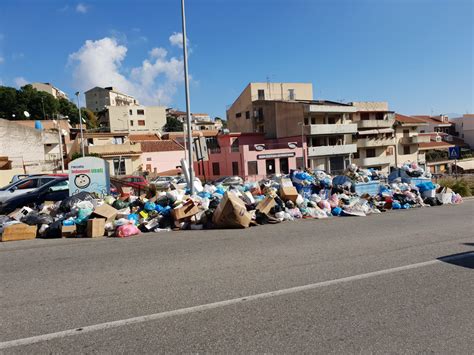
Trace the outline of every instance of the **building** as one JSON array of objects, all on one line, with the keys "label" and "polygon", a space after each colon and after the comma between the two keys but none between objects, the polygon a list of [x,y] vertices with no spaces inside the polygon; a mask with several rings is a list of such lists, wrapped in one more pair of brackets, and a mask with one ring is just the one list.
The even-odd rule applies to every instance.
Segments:
[{"label": "building", "polygon": [[[191,113],[191,126],[193,131],[209,130],[213,131],[215,130],[219,130],[223,128],[223,123],[221,119],[212,120],[210,116],[206,113]],[[186,126],[187,114],[186,112],[173,109],[167,109],[167,114],[166,112],[167,117],[173,117],[177,119],[181,122]]]},{"label": "building", "polygon": [[403,165],[404,163],[409,161],[418,163],[421,167],[426,167],[426,157],[424,151],[420,150],[420,145],[430,142],[430,138],[419,134],[420,131],[426,130],[428,124],[423,120],[414,117],[402,115],[397,113],[395,116],[395,126],[394,124],[396,141],[395,158],[395,166],[399,167]]},{"label": "building", "polygon": [[[86,132],[83,134],[84,138],[85,154],[94,154],[107,161],[110,169],[110,175],[114,176],[127,175],[133,175],[138,173],[142,169],[141,154],[141,144],[129,141],[128,133],[94,133]],[[81,138],[78,134],[73,143],[68,157],[72,159],[73,155],[81,153]]]},{"label": "building", "polygon": [[44,83],[34,82],[36,83],[31,83],[31,86],[35,89],[39,91],[47,92],[53,96],[57,99],[61,99],[61,98],[69,100],[69,99],[66,93],[49,83]]},{"label": "building", "polygon": [[142,151],[141,158],[143,169],[149,173],[158,174],[176,169],[181,165],[181,159],[185,157],[184,147],[174,140],[160,140],[156,141],[147,141],[141,142]]},{"label": "building", "polygon": [[413,115],[412,117],[416,118],[426,123],[426,127],[420,128],[419,133],[437,132],[450,133],[452,129],[453,124],[449,120],[447,115],[432,116],[424,115]]},{"label": "building", "polygon": [[166,123],[166,108],[161,106],[122,105],[120,106],[107,106],[104,114],[98,120],[101,127],[105,127],[110,132],[125,132],[129,133],[136,132],[162,132],[163,128]]},{"label": "building", "polygon": [[284,101],[313,100],[313,88],[311,83],[267,83],[249,83],[232,105],[228,108],[226,113],[227,117],[228,127],[231,132],[263,132],[259,126],[259,107],[258,103],[265,101]]},{"label": "building", "polygon": [[301,136],[277,139],[266,139],[263,133],[216,133],[214,137],[210,136],[206,137],[207,143],[208,159],[204,161],[194,163],[194,168],[196,175],[206,180],[213,180],[223,176],[232,176],[236,175],[241,177],[248,181],[257,181],[273,174],[288,174],[291,170],[302,166],[304,153],[301,147]]},{"label": "building", "polygon": [[46,172],[50,173],[60,171],[61,167],[61,163],[59,145],[59,140],[57,132],[30,127],[17,123],[20,121],[13,121],[0,119],[0,157],[6,157],[10,162],[8,171],[2,170],[0,180],[3,185],[8,182],[13,175],[18,174],[30,174]]},{"label": "building", "polygon": [[390,172],[390,167],[395,166],[395,147],[396,143],[394,126],[395,120],[395,116],[393,111],[389,111],[387,102],[351,102],[357,111],[351,115],[352,122],[357,124],[357,137],[355,141],[357,148],[357,152],[353,154],[353,163],[363,168],[373,168],[386,173]]},{"label": "building", "polygon": [[471,150],[474,150],[474,114],[465,114],[460,117],[452,118],[451,120],[455,127],[455,130],[459,138],[463,139],[466,144],[468,144]]},{"label": "building", "polygon": [[116,88],[112,87],[107,87],[103,88],[99,87],[95,87],[85,92],[86,106],[89,109],[95,112],[99,112],[104,110],[108,107],[113,106],[136,106],[140,104],[137,99],[130,95],[119,92]]}]

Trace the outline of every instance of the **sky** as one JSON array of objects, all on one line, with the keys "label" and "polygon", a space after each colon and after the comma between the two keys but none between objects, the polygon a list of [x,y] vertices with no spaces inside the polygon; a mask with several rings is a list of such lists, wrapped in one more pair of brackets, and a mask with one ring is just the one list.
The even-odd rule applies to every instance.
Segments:
[{"label": "sky", "polygon": [[[249,82],[312,82],[315,98],[347,102],[356,101],[388,101],[390,109],[405,114],[474,113],[474,0],[186,0],[187,32],[189,50],[190,96],[192,112],[206,112],[213,116],[225,117],[225,112]],[[73,97],[75,91],[83,92],[95,86],[115,86],[121,91],[134,95],[143,103],[185,109],[182,48],[180,0],[91,0],[77,1],[55,0],[2,0],[0,4],[0,85],[19,87],[29,82],[50,82]]]}]

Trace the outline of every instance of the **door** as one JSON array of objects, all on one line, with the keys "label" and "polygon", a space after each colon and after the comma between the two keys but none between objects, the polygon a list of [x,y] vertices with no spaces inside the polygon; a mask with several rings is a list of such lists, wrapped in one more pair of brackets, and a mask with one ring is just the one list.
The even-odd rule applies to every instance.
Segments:
[{"label": "door", "polygon": [[275,160],[273,159],[269,159],[267,160],[266,161],[266,174],[268,175],[275,174]]},{"label": "door", "polygon": [[344,170],[344,157],[342,156],[337,156],[333,157],[330,157],[330,173],[334,175],[341,174]]},{"label": "door", "polygon": [[280,173],[284,174],[288,174],[289,172],[289,161],[287,157],[285,158],[280,158]]},{"label": "door", "polygon": [[239,175],[239,171],[238,162],[234,162],[236,161],[232,162],[232,173],[233,175],[237,176]]}]

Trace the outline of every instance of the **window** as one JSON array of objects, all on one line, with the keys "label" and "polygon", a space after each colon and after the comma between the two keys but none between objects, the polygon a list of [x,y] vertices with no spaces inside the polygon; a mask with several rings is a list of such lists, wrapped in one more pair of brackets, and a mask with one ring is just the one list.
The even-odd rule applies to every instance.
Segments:
[{"label": "window", "polygon": [[40,186],[39,183],[39,179],[30,179],[26,181],[15,185],[18,190],[30,189],[34,189]]},{"label": "window", "polygon": [[129,115],[133,115],[133,111],[131,108],[129,111]]},{"label": "window", "polygon": [[361,120],[369,120],[370,116],[369,113],[361,113],[360,116]]},{"label": "window", "polygon": [[130,120],[130,126],[134,126],[134,121],[132,120]]},{"label": "window", "polygon": [[138,126],[145,126],[145,120],[138,120]]},{"label": "window", "polygon": [[289,172],[289,162],[288,158],[280,158],[280,173],[284,174],[288,174]]},{"label": "window", "polygon": [[328,124],[336,124],[336,117],[332,116],[330,117],[328,117]]},{"label": "window", "polygon": [[218,162],[214,162],[213,161],[212,166],[213,175],[216,176],[220,175],[220,164]]},{"label": "window", "polygon": [[420,130],[420,133],[425,133],[425,130]]},{"label": "window", "polygon": [[403,154],[408,155],[406,154],[410,154],[411,150],[410,151],[410,147],[409,145],[405,145],[404,147],[403,145]]},{"label": "window", "polygon": [[248,175],[258,175],[258,166],[257,161],[249,161],[248,164]]},{"label": "window", "polygon": [[246,111],[245,116],[246,119],[250,119],[250,111]]},{"label": "window", "polygon": [[151,164],[146,164],[146,169],[147,171],[151,171],[152,167],[151,168]]},{"label": "window", "polygon": [[359,152],[358,151],[354,153],[353,154],[353,159],[359,159]]},{"label": "window", "polygon": [[112,138],[112,144],[123,144],[124,142],[124,137],[120,136],[116,136]]},{"label": "window", "polygon": [[258,100],[265,100],[265,91],[263,89],[259,89],[258,92]]},{"label": "window", "polygon": [[301,157],[297,157],[296,160],[296,166],[299,170],[300,169],[304,168],[304,159]]},{"label": "window", "polygon": [[386,151],[386,155],[389,156],[390,156],[394,155],[394,151],[393,147],[388,147]]},{"label": "window", "polygon": [[235,117],[238,118],[242,117],[241,116],[241,112],[237,112],[239,113],[236,113]]},{"label": "window", "polygon": [[257,117],[260,119],[263,119],[264,117],[263,108],[258,108],[258,113]]},{"label": "window", "polygon": [[376,152],[374,148],[370,148],[372,149],[367,149],[366,152],[366,157],[369,158],[374,157],[376,156]]},{"label": "window", "polygon": [[92,138],[88,138],[87,141],[87,145],[93,145],[93,139]]},{"label": "window", "polygon": [[295,100],[295,94],[294,89],[288,89],[288,99],[291,100]]},{"label": "window", "polygon": [[384,114],[383,112],[379,112],[377,113],[376,114],[376,120],[383,120],[384,118]]},{"label": "window", "polygon": [[51,192],[62,191],[68,190],[69,188],[69,182],[68,180],[64,180],[59,182],[58,182],[51,185],[50,186],[49,188]]},{"label": "window", "polygon": [[123,159],[119,158],[114,158],[113,161],[114,175],[126,175],[125,162]]},{"label": "window", "polygon": [[146,160],[147,161],[152,161],[152,158],[151,157],[147,157]]},{"label": "window", "polygon": [[143,109],[138,109],[137,111],[137,115],[144,115],[145,113]]},{"label": "window", "polygon": [[235,175],[239,175],[239,169],[238,162],[234,162],[236,161],[232,162],[232,174]]}]

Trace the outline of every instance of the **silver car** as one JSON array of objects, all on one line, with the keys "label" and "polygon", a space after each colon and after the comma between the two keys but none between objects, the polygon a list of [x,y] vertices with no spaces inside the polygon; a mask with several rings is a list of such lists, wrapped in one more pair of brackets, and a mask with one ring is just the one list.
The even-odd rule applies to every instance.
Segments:
[{"label": "silver car", "polygon": [[0,188],[0,202],[3,202],[9,199],[34,190],[57,178],[53,176],[45,176],[39,176],[27,177]]}]

